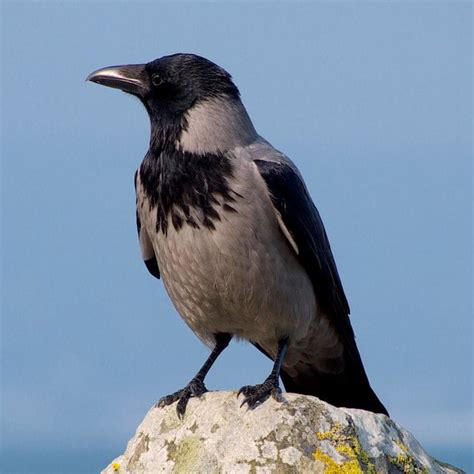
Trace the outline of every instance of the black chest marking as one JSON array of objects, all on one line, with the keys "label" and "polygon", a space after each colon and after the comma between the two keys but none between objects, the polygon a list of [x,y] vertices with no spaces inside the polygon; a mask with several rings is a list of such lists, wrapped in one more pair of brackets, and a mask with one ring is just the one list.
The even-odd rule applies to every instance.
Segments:
[{"label": "black chest marking", "polygon": [[140,179],[146,195],[152,207],[156,207],[157,217],[156,230],[166,234],[170,222],[177,231],[186,224],[196,228],[204,227],[210,230],[215,230],[214,222],[221,220],[220,212],[237,212],[232,205],[240,195],[230,189],[229,180],[233,174],[232,163],[227,156],[214,154],[197,155],[168,148],[157,155],[149,151],[140,167]]}]

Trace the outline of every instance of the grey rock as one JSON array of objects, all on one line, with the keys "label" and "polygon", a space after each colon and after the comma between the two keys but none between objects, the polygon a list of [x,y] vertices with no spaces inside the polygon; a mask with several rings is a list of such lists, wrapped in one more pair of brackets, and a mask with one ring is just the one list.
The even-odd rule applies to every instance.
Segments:
[{"label": "grey rock", "polygon": [[241,408],[235,392],[210,392],[198,399],[191,399],[183,421],[177,417],[175,404],[165,408],[152,408],[138,428],[134,437],[129,441],[125,453],[117,458],[102,472],[106,474],[145,473],[221,473],[244,474],[296,473],[356,474],[363,473],[459,473],[464,471],[431,458],[411,434],[388,417],[361,410],[336,408],[314,397],[286,393],[286,403],[278,403],[271,398],[254,410]]}]

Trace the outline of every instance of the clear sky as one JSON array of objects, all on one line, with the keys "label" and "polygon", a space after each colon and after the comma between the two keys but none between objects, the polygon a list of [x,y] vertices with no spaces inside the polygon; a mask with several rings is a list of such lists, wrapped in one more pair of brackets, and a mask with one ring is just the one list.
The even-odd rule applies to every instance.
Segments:
[{"label": "clear sky", "polygon": [[[161,284],[148,274],[141,260],[135,231],[133,175],[147,148],[149,123],[140,103],[123,93],[83,81],[89,72],[103,66],[146,61],[174,52],[193,52],[207,57],[231,71],[258,132],[297,162],[323,218],[350,304],[359,347],[372,384],[394,419],[407,427],[434,456],[468,468],[472,458],[472,229],[471,225],[472,181],[472,5],[468,3],[206,3],[102,3],[2,2],[2,396],[3,472],[95,473],[123,449],[144,415],[158,398],[185,385],[207,355],[207,350],[178,317]],[[208,388],[232,389],[264,379],[271,363],[249,345],[234,342],[209,374]]]}]

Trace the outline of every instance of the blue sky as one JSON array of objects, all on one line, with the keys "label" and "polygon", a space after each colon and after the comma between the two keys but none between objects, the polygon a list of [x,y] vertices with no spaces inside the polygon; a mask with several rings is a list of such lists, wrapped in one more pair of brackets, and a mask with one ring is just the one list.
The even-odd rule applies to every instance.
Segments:
[{"label": "blue sky", "polygon": [[[134,220],[133,175],[147,148],[149,124],[139,102],[119,92],[83,82],[88,73],[102,66],[146,61],[175,52],[194,52],[210,58],[232,73],[257,130],[298,164],[323,218],[350,304],[357,340],[372,384],[395,420],[407,427],[434,456],[468,468],[472,458],[472,166],[472,5],[466,3],[186,3],[2,3],[2,445],[5,472],[95,472],[121,451],[148,409],[160,397],[185,385],[208,352],[178,317],[161,284],[148,275],[140,259]],[[249,345],[233,343],[209,374],[209,388],[232,389],[264,379],[271,364]]]}]

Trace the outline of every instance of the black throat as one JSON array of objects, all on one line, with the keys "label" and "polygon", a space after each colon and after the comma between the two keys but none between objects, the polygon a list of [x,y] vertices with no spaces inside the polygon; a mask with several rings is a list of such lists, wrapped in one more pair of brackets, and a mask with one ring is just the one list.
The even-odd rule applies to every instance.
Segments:
[{"label": "black throat", "polygon": [[232,205],[240,195],[231,190],[229,181],[233,174],[232,161],[224,154],[195,154],[177,149],[182,130],[186,130],[187,124],[184,115],[163,116],[152,118],[150,147],[139,169],[140,181],[151,208],[157,209],[156,231],[166,234],[171,223],[178,232],[185,224],[197,229],[203,227],[214,231],[216,221],[221,221],[221,212],[237,212]]}]

